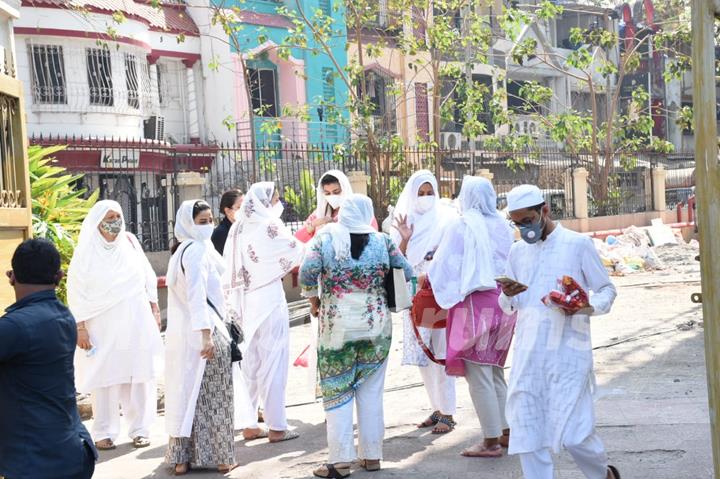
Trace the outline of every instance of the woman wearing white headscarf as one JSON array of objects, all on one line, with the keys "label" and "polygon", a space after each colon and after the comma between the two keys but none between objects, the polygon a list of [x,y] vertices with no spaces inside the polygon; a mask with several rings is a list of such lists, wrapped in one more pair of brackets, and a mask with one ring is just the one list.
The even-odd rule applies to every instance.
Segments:
[{"label": "woman wearing white headscarf", "polygon": [[166,428],[170,438],[165,461],[175,466],[175,475],[186,474],[190,466],[203,467],[215,467],[224,474],[235,467],[233,416],[233,391],[229,333],[224,322],[225,308],[221,277],[225,268],[223,259],[216,251],[210,240],[213,232],[213,219],[210,206],[202,200],[190,200],[182,203],[177,213],[174,234],[179,243],[174,246],[167,273],[168,297],[168,321],[166,335]]},{"label": "woman wearing white headscarf", "polygon": [[504,273],[508,254],[514,239],[514,233],[508,222],[496,209],[496,195],[491,183],[485,178],[465,176],[458,199],[461,216],[447,227],[429,268],[428,272],[438,304],[448,310],[446,370],[449,374],[466,377],[471,397],[485,437],[483,442],[463,451],[462,455],[470,457],[501,457],[503,446],[507,447],[509,440],[509,428],[505,415],[507,388],[503,369],[513,335],[516,317],[504,314],[498,303],[500,289],[494,279]]},{"label": "woman wearing white headscarf", "polygon": [[[359,457],[363,468],[378,471],[382,457],[382,442],[384,433],[383,392],[385,374],[392,333],[392,323],[384,287],[384,278],[391,268],[403,268],[408,281],[412,276],[412,269],[387,235],[375,231],[371,224],[373,209],[371,200],[363,195],[351,195],[343,205],[338,222],[324,228],[311,244],[300,271],[303,296],[310,298],[313,316],[319,315],[318,362],[324,406],[326,412],[329,462],[313,472],[318,477],[345,477],[350,474],[350,463]],[[353,437],[353,401],[357,407],[359,447],[356,453]]]},{"label": "woman wearing white headscarf", "polygon": [[[341,205],[353,192],[350,181],[344,173],[338,170],[329,170],[322,175],[316,188],[317,206],[315,210],[307,219],[304,226],[296,232],[295,237],[303,243],[307,243],[315,236],[316,232],[320,230],[326,225],[337,221]],[[371,224],[377,232],[378,225],[376,220],[373,215]]]},{"label": "woman wearing white headscarf", "polygon": [[116,201],[104,200],[96,203],[90,210],[82,225],[78,243],[69,267],[67,288],[69,306],[78,323],[78,345],[82,350],[76,356],[77,373],[76,386],[79,392],[92,392],[94,419],[92,433],[98,449],[114,449],[120,426],[120,404],[129,427],[129,433],[135,447],[149,446],[149,430],[156,413],[156,390],[155,381],[162,357],[162,342],[159,331],[160,322],[156,276],[135,236],[125,230],[125,223],[120,205]]},{"label": "woman wearing white headscarf", "polygon": [[[413,174],[406,184],[394,209],[395,221],[394,230],[391,235],[412,266],[417,277],[423,276],[426,272],[427,263],[426,256],[437,248],[442,234],[448,222],[456,216],[456,211],[440,203],[437,180],[429,170],[422,170]],[[405,310],[404,315],[403,357],[402,365],[418,365],[434,412],[417,427],[433,427],[433,433],[442,434],[451,431],[455,425],[453,418],[456,410],[455,378],[447,375],[443,367],[429,360],[419,344],[414,333],[409,313]],[[419,332],[424,342],[431,350],[437,359],[444,359],[446,347],[445,329],[431,329],[419,327]]]},{"label": "woman wearing white headscarf", "polygon": [[[249,440],[267,436],[272,443],[298,438],[298,434],[288,429],[285,407],[285,391],[288,375],[289,335],[289,314],[282,279],[301,262],[303,251],[302,243],[295,239],[280,218],[284,209],[274,183],[270,182],[254,183],[245,196],[236,221],[231,228],[225,247],[224,255],[229,268],[224,281],[232,316],[237,317],[244,333],[244,342],[240,345],[243,355],[242,372],[250,397],[252,411],[246,411],[238,426],[244,428],[244,437]],[[269,430],[260,429],[257,423],[257,413],[260,400],[264,406],[263,415]]]}]

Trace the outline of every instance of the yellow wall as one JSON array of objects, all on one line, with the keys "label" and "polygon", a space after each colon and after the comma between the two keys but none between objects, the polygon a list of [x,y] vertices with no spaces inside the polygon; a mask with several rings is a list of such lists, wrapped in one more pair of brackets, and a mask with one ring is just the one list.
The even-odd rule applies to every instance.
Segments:
[{"label": "yellow wall", "polygon": [[[429,69],[429,54],[416,57],[405,56],[398,48],[382,48],[380,56],[370,58],[364,50],[364,64],[366,68],[376,64],[392,73],[397,81],[403,85],[401,97],[396,99],[396,111],[398,134],[408,146],[416,144],[417,133],[416,114],[415,83],[426,83],[428,90],[428,120],[430,129],[429,133],[432,138],[432,107],[431,103],[432,75]],[[348,43],[348,61],[357,61],[358,55],[358,48],[356,43]],[[412,63],[417,66],[417,71],[409,67]]]}]

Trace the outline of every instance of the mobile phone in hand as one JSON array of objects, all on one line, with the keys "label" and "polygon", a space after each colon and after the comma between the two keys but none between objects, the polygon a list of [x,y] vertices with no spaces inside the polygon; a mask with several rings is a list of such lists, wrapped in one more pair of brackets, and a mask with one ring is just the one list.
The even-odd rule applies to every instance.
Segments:
[{"label": "mobile phone in hand", "polygon": [[513,279],[503,275],[504,276],[499,276],[495,278],[495,281],[504,287],[508,287],[515,286],[524,290],[527,290],[527,286]]}]

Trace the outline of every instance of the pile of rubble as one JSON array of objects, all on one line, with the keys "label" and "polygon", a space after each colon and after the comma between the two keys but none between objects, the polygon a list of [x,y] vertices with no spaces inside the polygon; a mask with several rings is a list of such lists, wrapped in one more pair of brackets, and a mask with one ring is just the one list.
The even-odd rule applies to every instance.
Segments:
[{"label": "pile of rubble", "polygon": [[621,235],[615,236],[611,235],[602,240],[595,238],[593,240],[604,264],[612,274],[623,275],[641,271],[649,271],[669,269],[684,270],[695,269],[699,266],[695,258],[699,253],[699,246],[696,239],[686,243],[679,231],[674,231],[666,226],[662,227],[657,225],[649,228],[640,228],[632,226],[622,231]]}]

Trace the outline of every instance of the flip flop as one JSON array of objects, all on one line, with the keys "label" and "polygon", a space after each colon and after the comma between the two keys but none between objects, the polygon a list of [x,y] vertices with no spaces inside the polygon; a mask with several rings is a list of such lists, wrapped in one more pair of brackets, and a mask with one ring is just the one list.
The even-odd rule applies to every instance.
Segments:
[{"label": "flip flop", "polygon": [[502,457],[502,446],[498,444],[489,448],[484,446],[478,449],[474,449],[474,447],[467,448],[461,452],[461,455],[465,457],[482,458],[497,458]]},{"label": "flip flop", "polygon": [[269,437],[269,433],[267,429],[261,429],[260,432],[253,436],[249,438],[245,438],[243,435],[245,442],[251,441],[254,441],[260,439],[267,438]]},{"label": "flip flop", "polygon": [[300,434],[294,431],[286,430],[284,433],[283,437],[279,439],[270,439],[269,442],[272,443],[277,443],[291,440],[296,439],[300,437]]},{"label": "flip flop", "polygon": [[612,473],[614,477],[614,479],[622,479],[618,470],[615,466],[609,465],[608,468]]}]

